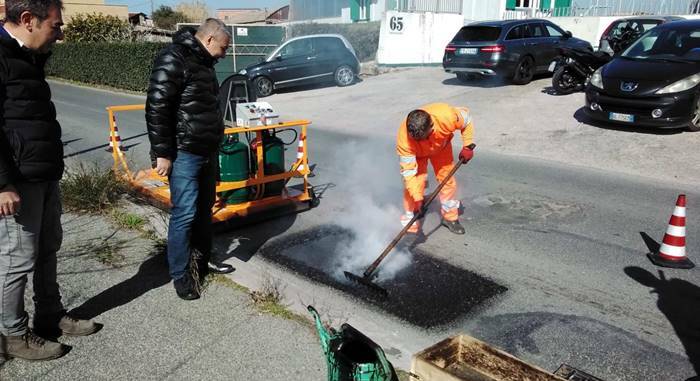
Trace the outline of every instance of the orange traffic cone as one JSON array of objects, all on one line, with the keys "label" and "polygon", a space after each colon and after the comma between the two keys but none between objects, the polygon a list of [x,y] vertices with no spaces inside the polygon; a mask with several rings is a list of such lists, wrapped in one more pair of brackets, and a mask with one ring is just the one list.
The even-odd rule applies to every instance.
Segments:
[{"label": "orange traffic cone", "polygon": [[[303,135],[298,139],[298,143],[297,158],[296,156],[297,161],[301,162],[303,158],[304,144],[305,137]],[[305,169],[305,165],[302,163],[296,168],[300,171],[302,171]]]},{"label": "orange traffic cone", "polygon": [[648,253],[647,255],[652,262],[656,265],[665,267],[687,269],[693,268],[695,265],[690,261],[686,255],[686,244],[685,240],[686,234],[686,195],[679,195],[677,201],[673,214],[670,219],[668,227],[664,236],[662,244],[657,252]]},{"label": "orange traffic cone", "polygon": [[109,140],[109,145],[106,151],[111,153],[114,149],[115,141],[117,145],[118,143],[118,147],[120,151],[126,151],[127,149],[122,145],[117,124],[116,115],[113,115],[114,136],[112,138],[111,133],[108,138]]}]

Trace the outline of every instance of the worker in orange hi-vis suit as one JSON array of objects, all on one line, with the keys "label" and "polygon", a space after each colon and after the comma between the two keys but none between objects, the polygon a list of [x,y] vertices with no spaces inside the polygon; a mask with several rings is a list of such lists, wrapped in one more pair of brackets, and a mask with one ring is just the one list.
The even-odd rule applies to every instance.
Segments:
[{"label": "worker in orange hi-vis suit", "polygon": [[[473,156],[473,150],[468,147],[473,141],[473,127],[468,108],[454,107],[444,103],[433,103],[410,112],[399,129],[397,140],[397,152],[399,156],[401,173],[405,186],[403,203],[405,212],[401,217],[401,222],[404,227],[422,207],[427,177],[428,160],[431,163],[438,182],[442,182],[449,173],[453,165],[453,153],[451,141],[456,130],[460,131],[463,147],[459,154],[459,159],[466,164]],[[464,234],[465,230],[458,220],[460,201],[456,198],[457,188],[456,180],[452,177],[442,189],[439,195],[441,203],[442,224],[455,234]],[[408,232],[416,234],[420,232],[420,220],[415,222]]]}]

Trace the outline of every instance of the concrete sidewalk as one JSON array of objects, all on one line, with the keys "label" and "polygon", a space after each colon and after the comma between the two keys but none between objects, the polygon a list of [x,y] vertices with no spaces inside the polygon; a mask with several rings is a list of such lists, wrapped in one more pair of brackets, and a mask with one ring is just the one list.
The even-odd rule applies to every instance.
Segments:
[{"label": "concrete sidewalk", "polygon": [[[60,359],[46,362],[32,362],[16,359],[0,363],[0,380],[304,380],[323,380],[326,376],[326,365],[317,336],[311,325],[260,313],[247,292],[230,282],[216,281],[210,284],[202,298],[196,301],[182,301],[176,295],[168,275],[166,259],[156,242],[135,231],[115,228],[108,218],[65,214],[63,220],[65,234],[63,247],[59,255],[59,278],[65,307],[104,324],[104,328],[93,336],[81,338],[60,338],[60,341],[73,347],[70,353]],[[30,281],[25,303],[32,308]]]}]

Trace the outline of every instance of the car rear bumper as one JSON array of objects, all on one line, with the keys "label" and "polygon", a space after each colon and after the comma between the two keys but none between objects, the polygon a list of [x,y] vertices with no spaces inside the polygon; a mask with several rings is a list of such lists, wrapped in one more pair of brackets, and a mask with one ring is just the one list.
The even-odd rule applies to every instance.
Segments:
[{"label": "car rear bumper", "polygon": [[[636,98],[625,98],[608,95],[589,87],[586,92],[586,106],[584,110],[587,116],[593,119],[617,124],[661,128],[676,128],[685,127],[691,120],[696,100],[695,92],[689,92],[666,96]],[[611,120],[611,113],[633,115],[634,122],[627,122]],[[662,114],[656,118],[651,115],[654,110],[660,110]]]},{"label": "car rear bumper", "polygon": [[515,63],[512,63],[504,59],[504,57],[497,57],[499,58],[485,59],[470,62],[466,62],[463,60],[446,60],[443,58],[442,66],[446,72],[455,74],[459,73],[476,74],[487,76],[494,76],[498,75],[511,76],[515,69]]},{"label": "car rear bumper", "polygon": [[492,69],[484,68],[475,68],[453,67],[445,67],[446,72],[455,74],[460,73],[474,74],[478,74],[486,76],[494,76],[498,74]]}]

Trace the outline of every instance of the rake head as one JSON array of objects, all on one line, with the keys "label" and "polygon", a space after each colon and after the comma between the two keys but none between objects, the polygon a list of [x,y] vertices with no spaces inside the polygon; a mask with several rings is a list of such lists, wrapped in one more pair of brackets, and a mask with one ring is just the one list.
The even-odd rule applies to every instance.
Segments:
[{"label": "rake head", "polygon": [[389,293],[385,289],[372,282],[369,277],[361,276],[356,275],[347,271],[344,271],[345,277],[349,280],[366,287],[374,292],[386,297]]}]

